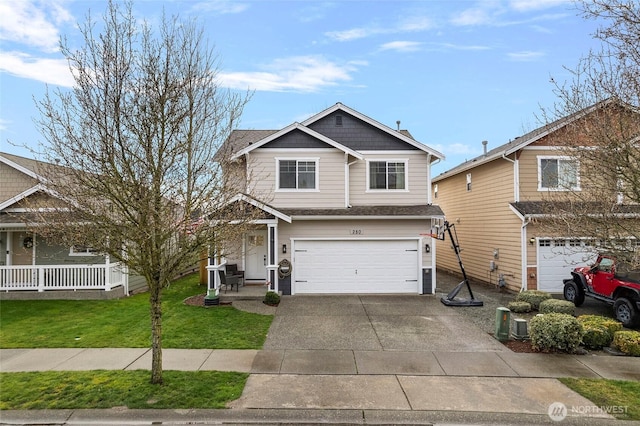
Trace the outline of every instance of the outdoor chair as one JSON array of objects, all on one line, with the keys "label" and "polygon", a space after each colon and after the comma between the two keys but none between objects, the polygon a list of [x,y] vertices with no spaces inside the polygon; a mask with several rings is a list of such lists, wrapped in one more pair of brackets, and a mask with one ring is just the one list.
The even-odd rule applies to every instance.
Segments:
[{"label": "outdoor chair", "polygon": [[238,268],[237,264],[227,264],[226,267],[227,275],[239,276],[239,285],[244,285],[244,271],[242,271],[238,270]]},{"label": "outdoor chair", "polygon": [[224,286],[225,288],[225,294],[230,286],[232,291],[233,289],[234,284],[236,286],[236,290],[238,293],[239,289],[239,276],[233,275],[227,275],[224,271],[220,270],[218,270],[220,279],[221,287]]}]

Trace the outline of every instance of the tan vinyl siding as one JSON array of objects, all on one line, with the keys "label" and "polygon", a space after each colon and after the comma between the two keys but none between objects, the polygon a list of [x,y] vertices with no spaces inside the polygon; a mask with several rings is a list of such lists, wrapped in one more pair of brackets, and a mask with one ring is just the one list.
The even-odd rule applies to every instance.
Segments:
[{"label": "tan vinyl siding", "polygon": [[[420,238],[420,233],[429,233],[430,220],[331,220],[321,221],[295,220],[290,224],[280,222],[278,229],[278,242],[280,247],[284,244],[291,248],[291,238],[316,238],[339,239],[416,238]],[[425,237],[421,245],[423,267],[431,267],[431,253],[425,253],[424,244],[431,244],[431,237]],[[280,259],[284,258],[291,259],[290,251],[286,254],[279,253]]]},{"label": "tan vinyl siding", "polygon": [[3,163],[0,163],[0,203],[20,194],[26,190],[38,184],[37,181],[21,172]]},{"label": "tan vinyl siding", "polygon": [[[521,288],[521,222],[509,207],[509,203],[513,202],[514,192],[513,164],[503,159],[499,159],[438,181],[438,198],[434,200],[443,210],[448,221],[454,224],[462,251],[461,256],[467,274],[470,278],[497,284],[498,274],[503,274],[508,287],[514,290]],[[437,257],[438,268],[460,273],[459,266],[447,235],[437,246]],[[471,191],[467,191],[467,173],[471,173]],[[489,268],[491,260],[495,262],[497,270],[490,274]],[[494,252],[497,248],[499,257],[494,257]]]},{"label": "tan vinyl siding", "polygon": [[[252,193],[261,198],[261,194],[270,194],[270,204],[278,208],[343,208],[345,204],[345,170],[344,153],[336,149],[310,150],[291,150],[287,152],[265,149],[257,149],[249,155],[249,167],[252,171],[251,175]],[[316,183],[318,190],[312,191],[276,190],[276,159],[318,159],[318,179]]]},{"label": "tan vinyl siding", "polygon": [[[426,153],[420,151],[392,152],[376,154],[366,154],[365,159],[350,166],[350,205],[413,205],[427,203],[427,180],[429,169]],[[407,190],[369,190],[369,183],[367,179],[367,173],[368,161],[407,161],[408,179],[408,185]]]}]

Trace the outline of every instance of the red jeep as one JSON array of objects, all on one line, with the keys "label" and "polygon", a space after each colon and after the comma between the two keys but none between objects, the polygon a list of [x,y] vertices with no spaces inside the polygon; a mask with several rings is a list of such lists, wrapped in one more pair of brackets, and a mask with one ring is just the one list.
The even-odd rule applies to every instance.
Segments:
[{"label": "red jeep", "polygon": [[609,256],[601,255],[592,267],[576,267],[572,273],[572,278],[563,280],[564,284],[564,298],[578,306],[582,305],[587,296],[613,305],[616,319],[629,329],[640,325],[640,271],[632,271],[623,263],[618,263],[615,258]]}]

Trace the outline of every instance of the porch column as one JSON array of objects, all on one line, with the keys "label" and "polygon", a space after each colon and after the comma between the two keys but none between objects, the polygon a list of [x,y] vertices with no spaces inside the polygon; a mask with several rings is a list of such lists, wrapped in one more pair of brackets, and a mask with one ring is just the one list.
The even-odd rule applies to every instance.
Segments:
[{"label": "porch column", "polygon": [[268,238],[267,253],[268,263],[267,267],[268,281],[270,282],[269,289],[276,292],[279,291],[277,268],[278,268],[278,249],[277,226],[277,222],[272,224],[268,224]]},{"label": "porch column", "polygon": [[109,254],[105,254],[105,284],[104,282],[105,287],[105,291],[111,291],[111,265],[110,258]]}]

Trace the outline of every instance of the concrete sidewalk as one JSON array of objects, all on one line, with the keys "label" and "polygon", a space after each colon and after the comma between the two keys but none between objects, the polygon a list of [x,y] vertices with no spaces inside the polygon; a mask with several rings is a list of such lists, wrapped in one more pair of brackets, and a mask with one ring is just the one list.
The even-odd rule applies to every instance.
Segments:
[{"label": "concrete sidewalk", "polygon": [[[612,417],[560,383],[558,377],[604,378],[640,381],[640,358],[593,355],[514,353],[465,318],[458,310],[444,307],[437,298],[429,296],[328,296],[304,297],[283,298],[262,350],[163,349],[164,370],[219,370],[251,373],[241,397],[230,404],[232,410],[98,410],[0,411],[0,422],[10,424],[146,424],[152,422],[167,424],[253,423],[426,424],[542,424],[551,422],[549,411],[560,405],[566,418],[562,424],[613,424]],[[100,349],[0,349],[0,371],[56,371],[110,369],[151,369],[151,354],[148,348]]]}]

